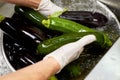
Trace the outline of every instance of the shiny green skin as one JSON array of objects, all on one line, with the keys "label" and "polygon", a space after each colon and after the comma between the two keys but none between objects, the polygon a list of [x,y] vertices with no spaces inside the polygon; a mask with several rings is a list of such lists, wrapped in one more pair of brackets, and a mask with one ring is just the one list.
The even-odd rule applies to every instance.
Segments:
[{"label": "shiny green skin", "polygon": [[56,76],[51,76],[49,80],[58,80]]},{"label": "shiny green skin", "polygon": [[96,30],[92,29],[89,28],[85,26],[70,20],[65,19],[56,17],[51,17],[47,20],[43,20],[42,23],[43,25],[49,29],[59,31],[64,33],[75,32],[96,32]]},{"label": "shiny green skin", "polygon": [[37,53],[41,55],[45,55],[51,52],[64,45],[68,43],[73,42],[83,37],[83,36],[92,34],[95,35],[97,40],[95,42],[101,46],[101,47],[106,48],[104,47],[109,47],[113,44],[112,43],[107,36],[102,34],[103,33],[97,32],[83,32],[79,33],[67,33],[60,36],[49,39],[45,41],[44,41],[38,45],[37,49]]},{"label": "shiny green skin", "polygon": [[15,12],[23,16],[29,20],[33,23],[37,25],[42,28],[44,28],[42,23],[42,19],[43,20],[47,19],[47,17],[41,14],[37,11],[36,11],[33,9],[27,7],[21,6],[15,6]]}]

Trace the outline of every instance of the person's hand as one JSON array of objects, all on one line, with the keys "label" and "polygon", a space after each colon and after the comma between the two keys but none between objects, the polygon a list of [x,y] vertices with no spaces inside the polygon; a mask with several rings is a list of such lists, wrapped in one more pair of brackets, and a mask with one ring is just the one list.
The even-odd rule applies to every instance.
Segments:
[{"label": "person's hand", "polygon": [[57,72],[60,72],[62,68],[68,64],[76,59],[78,59],[80,55],[80,52],[81,54],[83,50],[85,45],[89,44],[95,41],[96,39],[97,38],[93,35],[88,35],[86,36],[85,36],[79,40],[75,42],[69,43],[63,46],[52,52],[44,57],[44,59],[49,58],[47,57],[51,57],[55,58],[60,65],[61,69]]},{"label": "person's hand", "polygon": [[58,11],[63,11],[63,9],[52,2],[50,1],[52,0],[41,0],[41,1],[37,10],[41,13],[46,16],[48,16]]}]

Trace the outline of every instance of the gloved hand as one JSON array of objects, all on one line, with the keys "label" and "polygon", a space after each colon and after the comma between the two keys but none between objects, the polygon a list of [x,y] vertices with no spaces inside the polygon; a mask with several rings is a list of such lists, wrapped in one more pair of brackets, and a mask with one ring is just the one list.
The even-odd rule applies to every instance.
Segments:
[{"label": "gloved hand", "polygon": [[52,0],[41,0],[41,1],[37,10],[41,13],[46,16],[48,16],[58,11],[62,11],[64,10],[60,7],[56,5],[52,2],[50,1]]},{"label": "gloved hand", "polygon": [[60,64],[61,68],[58,72],[60,72],[62,69],[64,67],[68,64],[76,59],[78,59],[80,55],[80,52],[81,54],[83,50],[85,45],[89,44],[96,40],[96,37],[93,35],[89,35],[85,36],[79,40],[75,42],[69,43],[63,46],[52,52],[44,57],[44,59],[49,58],[47,57],[52,57],[56,59],[59,64]]}]

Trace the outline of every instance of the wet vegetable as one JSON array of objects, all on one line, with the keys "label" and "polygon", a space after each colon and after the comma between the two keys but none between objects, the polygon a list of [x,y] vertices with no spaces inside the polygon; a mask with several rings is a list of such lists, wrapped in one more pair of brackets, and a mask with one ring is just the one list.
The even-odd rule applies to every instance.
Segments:
[{"label": "wet vegetable", "polygon": [[43,26],[42,21],[43,19],[47,19],[47,17],[39,13],[39,12],[27,7],[19,6],[16,5],[15,8],[15,12],[18,13],[18,14],[23,16],[28,19],[28,20],[36,25],[37,25],[42,29],[44,30],[45,28]]},{"label": "wet vegetable", "polygon": [[[5,34],[4,33],[3,39],[3,41],[4,45],[3,43],[5,54],[7,57],[7,58],[15,70],[19,69],[24,67],[35,63],[41,59],[39,56],[32,53],[36,53],[31,50],[25,48],[19,44],[14,41],[11,37]],[[37,58],[39,57],[39,59]]]},{"label": "wet vegetable", "polygon": [[68,19],[76,22],[86,26],[89,27],[93,28],[96,27],[100,27],[105,26],[108,21],[107,17],[102,14],[97,12],[83,11],[67,11],[65,12],[59,16],[61,18]]},{"label": "wet vegetable", "polygon": [[45,55],[51,52],[65,44],[75,41],[81,38],[86,35],[92,34],[96,36],[97,39],[96,42],[98,44],[103,48],[106,48],[111,46],[112,44],[112,43],[108,37],[107,35],[106,37],[106,35],[99,32],[82,32],[80,33],[72,33],[64,34],[60,36],[49,39],[42,42],[38,45],[37,49],[37,53],[41,55]]},{"label": "wet vegetable", "polygon": [[85,26],[70,20],[60,18],[56,17],[51,17],[47,20],[43,20],[42,22],[44,26],[51,30],[54,30],[59,31],[64,33],[77,32],[96,32],[96,30],[91,29]]},{"label": "wet vegetable", "polygon": [[[35,63],[43,59],[43,56],[39,55],[36,55],[35,52],[29,49],[24,48],[24,47],[17,43],[9,36],[5,34],[4,35],[3,41],[4,45],[3,43],[4,46],[5,54],[7,57],[7,58],[15,70],[17,70],[21,68],[23,68],[27,66]],[[49,80],[57,80],[57,77],[56,76],[52,76]]]},{"label": "wet vegetable", "polygon": [[[47,47],[49,49],[43,49],[39,50],[39,51],[37,50],[40,55],[43,52],[41,51],[42,50],[44,50],[43,53],[45,50],[48,51],[46,50],[50,49],[52,50],[53,45],[58,46],[58,47],[62,45],[61,44],[65,43],[65,44],[79,39],[80,38],[85,35],[90,34],[92,33],[96,35],[98,40],[96,41],[97,43],[98,44],[105,48],[108,47],[109,47],[113,44],[111,42],[106,35],[103,34],[98,32],[98,30],[96,33],[96,30],[90,29],[85,26],[78,24],[82,27],[78,28],[76,28],[73,26],[72,28],[68,26],[68,27],[66,30],[64,26],[63,26],[62,30],[64,31],[61,31],[61,29],[58,29],[58,31],[64,32],[66,33],[67,31],[71,33],[69,34],[73,34],[70,32],[72,31],[79,32],[78,29],[80,30],[80,33],[74,33],[75,36],[64,34],[68,36],[68,38],[66,38],[65,36],[60,38],[63,39],[63,42],[58,40],[58,41],[57,43],[57,38],[54,39],[52,38],[54,41],[52,41],[53,43],[51,43],[49,44],[49,40],[47,45],[49,45],[51,44],[51,46]],[[44,26],[41,23],[41,22],[43,19],[47,19],[45,18],[39,18],[43,15],[39,16],[39,13],[35,13],[37,12],[32,9],[29,8],[23,7],[17,6],[17,8],[15,9],[18,14],[24,16],[28,19],[35,24],[37,24],[42,30]],[[19,50],[21,52],[17,52],[13,57],[14,57],[13,65],[15,60],[16,60],[16,61],[15,65],[18,62],[24,66],[26,66],[30,64],[32,64],[36,62],[36,56],[33,56],[32,54],[32,58],[30,52],[27,53],[25,49],[24,51],[24,47],[23,49]],[[70,76],[76,77],[80,75],[81,73],[81,69],[79,65],[77,66],[72,64],[71,67],[69,64],[69,66],[65,68],[71,75]],[[30,29],[30,32],[31,30],[32,25],[31,27],[30,24],[29,27],[28,26],[27,24],[27,26],[22,26],[20,31],[23,31],[25,34],[26,32],[26,28],[23,27],[25,27],[29,28],[29,29],[27,29],[28,33]],[[85,23],[89,25],[89,26],[92,25],[96,27],[99,26],[102,22],[98,24],[98,22],[94,23],[95,21],[92,22],[92,19],[91,22],[92,23]],[[42,40],[41,40],[41,37],[39,42],[35,42],[35,46],[37,46],[39,43],[38,49],[39,47],[41,43],[42,42],[40,41],[46,40],[46,37],[45,39],[43,37],[45,37],[45,36],[41,35],[42,37]],[[58,79],[54,76],[49,79],[56,79],[54,80]],[[25,44],[31,47],[30,45],[34,46],[34,44],[33,45],[29,42],[31,44]],[[87,18],[84,18],[83,22],[80,24],[84,23],[84,20],[85,22]],[[41,55],[46,55],[46,53],[50,53],[48,52],[45,52],[45,54],[44,53]],[[67,24],[71,25],[71,21],[70,23],[67,23],[65,24],[66,27],[66,25]],[[30,35],[34,33],[35,33],[36,33],[36,28],[35,30],[35,32],[32,32]],[[84,34],[78,36],[78,35],[75,34],[79,34],[82,33]],[[26,42],[20,42],[20,44],[25,45],[23,44],[21,44]],[[57,30],[58,27],[54,29],[51,30]],[[90,17],[90,18],[94,17],[95,19],[95,16],[94,16]],[[62,20],[62,23],[64,23],[64,20]],[[72,20],[74,21],[80,21],[78,20]],[[61,24],[58,24],[58,26],[63,24],[59,23]],[[19,43],[19,41],[15,40],[15,41]],[[55,27],[57,24],[58,23],[55,23]],[[62,18],[63,18],[63,16],[59,16]],[[103,24],[100,26],[103,26],[105,25]],[[103,23],[106,23],[104,21],[103,21]],[[20,34],[16,34],[17,36]],[[29,48],[29,49],[30,50],[32,48]],[[14,29],[13,32],[15,32]],[[30,13],[29,10],[29,9],[30,9]],[[25,14],[24,12],[25,9]],[[20,54],[23,53],[25,54]],[[73,17],[72,15],[71,17]],[[71,20],[73,19],[69,19]],[[98,21],[100,21],[99,19]],[[35,29],[36,27],[34,27]],[[15,29],[17,29],[16,27]],[[69,29],[70,31],[68,31]],[[37,32],[39,32],[38,30]],[[88,15],[89,17],[89,14]],[[55,45],[54,43],[55,42]],[[18,57],[20,58],[17,58]]]},{"label": "wet vegetable", "polygon": [[25,25],[24,22],[21,21],[14,18],[15,19],[9,18],[5,17],[7,18],[2,19],[1,23],[0,24],[0,28],[8,35],[12,37],[15,41],[19,43],[23,46],[29,49],[34,50],[35,50],[38,44],[42,41],[46,39],[46,37],[44,33],[39,29],[38,28],[33,26],[34,25]]},{"label": "wet vegetable", "polygon": [[71,63],[64,68],[68,73],[70,76],[71,77],[78,77],[81,73],[82,69],[81,71],[81,66],[79,64],[73,63]]},{"label": "wet vegetable", "polygon": [[[43,32],[44,30],[44,34],[45,32],[49,38],[53,37],[54,36],[61,35],[61,33],[59,32],[50,30],[43,26],[45,25],[42,24],[42,20],[46,20],[47,18],[47,17],[41,14],[37,11],[36,11],[33,9],[27,7],[19,6],[15,6],[15,14],[16,12],[18,18],[18,15],[20,19],[20,16],[22,20],[28,22],[26,23],[30,23],[34,25],[38,28],[40,28]],[[16,16],[15,15],[15,17],[16,17]]]}]

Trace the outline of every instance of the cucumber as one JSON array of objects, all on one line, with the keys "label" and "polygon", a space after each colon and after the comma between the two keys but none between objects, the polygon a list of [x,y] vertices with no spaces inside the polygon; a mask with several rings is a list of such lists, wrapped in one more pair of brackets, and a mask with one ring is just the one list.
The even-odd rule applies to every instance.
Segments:
[{"label": "cucumber", "polygon": [[37,49],[36,49],[38,54],[43,55],[45,55],[49,53],[62,46],[65,44],[75,41],[81,38],[86,35],[92,34],[96,36],[97,40],[96,39],[95,43],[100,45],[102,48],[106,48],[111,46],[112,44],[111,40],[108,38],[108,36],[100,32],[83,32],[79,33],[67,33],[60,36],[55,37],[44,41],[40,43],[37,47]]},{"label": "cucumber", "polygon": [[34,9],[22,6],[17,6],[16,4],[15,8],[15,12],[21,15],[30,21],[34,24],[35,24],[40,27],[40,28],[45,29],[45,27],[43,27],[42,20],[46,19],[48,18],[37,11],[34,10]]},{"label": "cucumber", "polygon": [[49,29],[59,31],[64,33],[75,32],[98,32],[96,30],[89,28],[76,22],[69,20],[61,18],[55,17],[50,17],[49,19],[45,20],[42,21],[42,24]]}]

